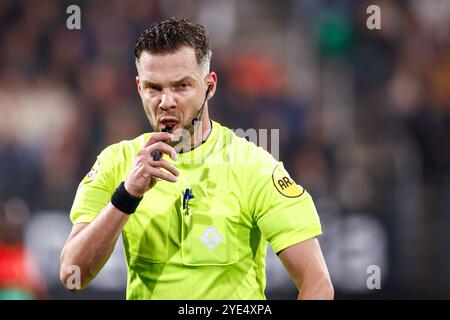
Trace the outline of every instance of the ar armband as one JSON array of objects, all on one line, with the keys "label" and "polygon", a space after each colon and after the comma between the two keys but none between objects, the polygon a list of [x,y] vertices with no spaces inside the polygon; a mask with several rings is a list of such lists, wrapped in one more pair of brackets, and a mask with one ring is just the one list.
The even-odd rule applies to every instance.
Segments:
[{"label": "ar armband", "polygon": [[111,200],[112,205],[121,211],[129,215],[135,212],[137,208],[143,197],[136,197],[127,192],[124,186],[124,182],[122,182],[112,195]]}]

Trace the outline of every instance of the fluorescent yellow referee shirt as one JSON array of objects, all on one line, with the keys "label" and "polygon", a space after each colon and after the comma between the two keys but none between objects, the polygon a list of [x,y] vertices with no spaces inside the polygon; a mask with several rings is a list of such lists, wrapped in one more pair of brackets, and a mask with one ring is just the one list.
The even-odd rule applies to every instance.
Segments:
[{"label": "fluorescent yellow referee shirt", "polygon": [[[265,299],[265,258],[268,241],[276,253],[290,246],[321,234],[321,224],[311,196],[291,179],[281,163],[276,161],[268,152],[243,138],[237,137],[231,130],[212,120],[212,130],[207,140],[201,145],[189,152],[178,154],[178,161],[172,161],[167,155],[163,156],[180,171],[177,183],[172,183],[162,180],[146,193],[135,213],[131,215],[122,232],[128,273],[127,286],[127,299]],[[91,222],[108,202],[117,186],[127,178],[137,154],[152,133],[146,133],[130,141],[123,141],[108,147],[100,153],[92,169],[79,185],[70,214],[73,224]],[[183,207],[183,196],[186,189],[191,189],[193,197]]]}]

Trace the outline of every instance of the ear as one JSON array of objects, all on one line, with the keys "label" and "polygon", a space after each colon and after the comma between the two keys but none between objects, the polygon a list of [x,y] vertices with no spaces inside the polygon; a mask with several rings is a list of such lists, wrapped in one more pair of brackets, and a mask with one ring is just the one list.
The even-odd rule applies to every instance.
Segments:
[{"label": "ear", "polygon": [[217,74],[214,72],[210,72],[208,76],[207,81],[208,89],[207,100],[211,99],[214,95],[216,90],[217,84]]},{"label": "ear", "polygon": [[142,95],[141,92],[140,80],[138,74],[136,77],[136,83],[137,89],[140,95]]}]

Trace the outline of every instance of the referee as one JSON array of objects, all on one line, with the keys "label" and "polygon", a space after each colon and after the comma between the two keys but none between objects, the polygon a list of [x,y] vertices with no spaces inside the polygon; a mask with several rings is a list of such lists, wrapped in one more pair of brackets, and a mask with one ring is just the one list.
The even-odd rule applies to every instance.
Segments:
[{"label": "referee", "polygon": [[[172,19],[155,24],[141,34],[136,43],[135,52],[137,71],[136,84],[145,112],[155,133],[145,133],[134,139],[110,145],[99,154],[91,170],[79,184],[70,214],[73,227],[61,253],[60,279],[69,290],[78,291],[85,289],[108,260],[121,233],[123,238],[127,267],[127,299],[265,299],[265,254],[269,242],[299,290],[298,299],[333,299],[334,293],[329,274],[317,238],[322,233],[320,221],[312,199],[308,192],[292,180],[281,162],[276,161],[268,152],[248,141],[235,135],[232,131],[209,118],[208,101],[213,97],[217,87],[217,74],[210,71],[211,49],[205,27],[191,23],[185,19]],[[80,270],[80,286],[75,288],[67,285],[75,266]]]}]

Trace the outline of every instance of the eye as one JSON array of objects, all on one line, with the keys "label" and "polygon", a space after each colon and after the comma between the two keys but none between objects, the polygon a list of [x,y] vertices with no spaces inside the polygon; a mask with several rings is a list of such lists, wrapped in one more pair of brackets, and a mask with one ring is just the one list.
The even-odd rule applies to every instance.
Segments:
[{"label": "eye", "polygon": [[190,85],[189,83],[182,82],[184,83],[180,83],[176,85],[176,88],[181,89],[185,89],[191,86]]},{"label": "eye", "polygon": [[160,92],[162,90],[161,87],[157,86],[158,85],[154,85],[148,84],[150,85],[146,85],[145,88],[147,90],[151,92]]}]

